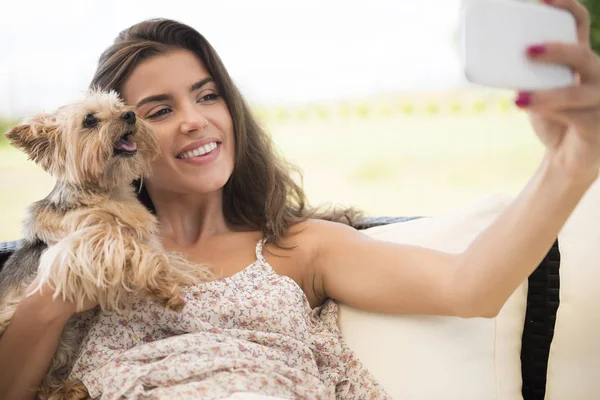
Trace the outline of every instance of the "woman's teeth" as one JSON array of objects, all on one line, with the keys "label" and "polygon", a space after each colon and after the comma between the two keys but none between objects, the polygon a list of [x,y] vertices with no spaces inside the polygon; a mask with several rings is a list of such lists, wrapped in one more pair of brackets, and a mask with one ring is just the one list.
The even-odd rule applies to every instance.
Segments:
[{"label": "woman's teeth", "polygon": [[217,148],[217,144],[216,142],[212,142],[205,145],[199,147],[195,149],[182,154],[178,156],[178,158],[183,159],[194,157],[197,157],[208,153],[212,151]]}]

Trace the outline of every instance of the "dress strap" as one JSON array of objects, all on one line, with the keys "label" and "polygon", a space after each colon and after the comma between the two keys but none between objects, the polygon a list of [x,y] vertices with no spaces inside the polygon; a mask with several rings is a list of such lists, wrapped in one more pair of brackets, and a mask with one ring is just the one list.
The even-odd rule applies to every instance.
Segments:
[{"label": "dress strap", "polygon": [[258,242],[256,246],[255,251],[257,261],[261,263],[265,263],[266,261],[263,255],[263,247],[267,240],[265,238],[261,238]]}]

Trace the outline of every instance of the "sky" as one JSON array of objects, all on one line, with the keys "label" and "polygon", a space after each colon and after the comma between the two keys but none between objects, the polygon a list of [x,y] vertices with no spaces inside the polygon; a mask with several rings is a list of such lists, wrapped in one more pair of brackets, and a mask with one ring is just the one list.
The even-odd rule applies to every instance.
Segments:
[{"label": "sky", "polygon": [[273,104],[307,103],[326,100],[405,91],[449,89],[465,84],[452,34],[457,27],[460,0],[205,0],[181,1],[57,0],[53,1],[15,0],[3,5],[0,41],[0,115],[18,116],[39,111],[49,111],[80,96],[85,90],[94,72],[98,57],[120,31],[133,24],[148,18],[163,17],[175,19],[192,26],[202,33],[216,49],[233,78],[249,102]]}]

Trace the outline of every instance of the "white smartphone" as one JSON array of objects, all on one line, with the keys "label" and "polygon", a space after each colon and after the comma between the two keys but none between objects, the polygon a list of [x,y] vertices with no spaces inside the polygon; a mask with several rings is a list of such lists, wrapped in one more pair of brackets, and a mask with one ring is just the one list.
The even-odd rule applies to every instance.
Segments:
[{"label": "white smartphone", "polygon": [[461,10],[459,30],[459,42],[462,66],[467,80],[476,84],[497,88],[526,91],[544,90],[574,85],[574,75],[572,69],[564,65],[534,62],[527,57],[526,49],[530,46],[550,41],[570,43],[577,43],[577,30],[575,18],[567,11],[539,3],[510,0],[465,0]]}]

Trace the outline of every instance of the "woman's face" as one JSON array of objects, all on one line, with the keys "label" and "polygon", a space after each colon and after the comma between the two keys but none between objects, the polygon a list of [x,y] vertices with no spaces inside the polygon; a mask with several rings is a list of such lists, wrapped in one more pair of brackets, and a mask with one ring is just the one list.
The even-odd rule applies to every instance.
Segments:
[{"label": "woman's face", "polygon": [[137,114],[151,125],[156,132],[161,150],[161,158],[154,162],[152,176],[147,179],[153,190],[163,190],[183,194],[197,193],[201,194],[221,190],[233,172],[234,164],[234,132],[232,119],[227,106],[221,96],[215,83],[203,64],[192,52],[185,50],[175,50],[164,55],[153,57],[137,66],[123,85],[122,96],[127,103],[136,107]]}]

